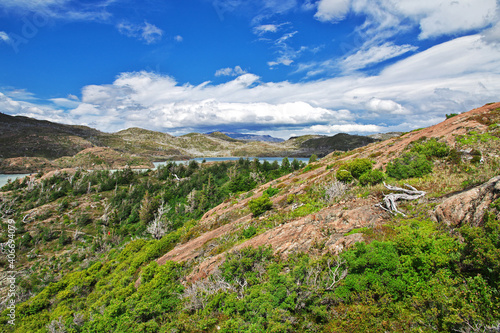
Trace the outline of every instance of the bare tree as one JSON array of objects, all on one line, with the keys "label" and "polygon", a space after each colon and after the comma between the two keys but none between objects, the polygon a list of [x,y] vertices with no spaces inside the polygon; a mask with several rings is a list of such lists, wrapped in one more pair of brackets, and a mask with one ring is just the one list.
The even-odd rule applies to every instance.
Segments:
[{"label": "bare tree", "polygon": [[326,268],[318,263],[316,266],[311,266],[307,271],[307,273],[303,281],[304,284],[312,287],[316,290],[320,289],[329,290],[334,290],[339,281],[343,280],[348,274],[348,270],[345,266],[346,263],[345,260],[337,256],[333,258],[328,259]]},{"label": "bare tree", "polygon": [[180,297],[184,298],[188,298],[188,302],[186,302],[186,309],[191,310],[197,310],[205,308],[209,296],[215,294],[220,291],[239,291],[240,294],[247,286],[246,280],[236,280],[240,288],[236,288],[223,278],[220,271],[216,270],[211,276],[203,280],[198,280],[186,288],[183,295]]},{"label": "bare tree", "polygon": [[46,325],[48,332],[53,333],[63,333],[67,332],[66,328],[63,321],[62,316],[57,320],[55,318],[51,323]]},{"label": "bare tree", "polygon": [[171,222],[167,219],[164,218],[164,214],[170,210],[170,205],[162,203],[157,212],[154,216],[153,220],[148,226],[146,230],[156,239],[160,239],[170,230],[171,226]]},{"label": "bare tree", "polygon": [[408,200],[415,200],[425,196],[426,192],[418,190],[410,185],[405,184],[410,190],[394,186],[388,185],[384,182],[384,186],[388,189],[392,191],[398,191],[404,193],[393,193],[384,195],[384,201],[385,207],[380,203],[374,206],[379,207],[394,214],[400,214],[406,217],[406,215],[397,209],[396,201],[401,199]]}]

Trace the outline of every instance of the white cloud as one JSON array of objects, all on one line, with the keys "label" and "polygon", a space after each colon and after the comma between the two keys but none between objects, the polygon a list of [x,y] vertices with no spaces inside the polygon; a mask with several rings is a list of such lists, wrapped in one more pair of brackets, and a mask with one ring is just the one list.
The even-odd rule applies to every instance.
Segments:
[{"label": "white cloud", "polygon": [[350,11],[356,14],[367,15],[367,19],[360,29],[369,35],[389,33],[393,35],[408,28],[407,24],[419,26],[420,30],[420,38],[425,39],[448,35],[458,34],[486,28],[499,21],[497,0],[383,0],[371,2],[364,0],[320,0],[315,16],[318,20],[336,22],[343,20]]},{"label": "white cloud", "polygon": [[384,127],[376,125],[370,124],[366,125],[360,124],[343,124],[341,125],[315,125],[310,127],[310,131],[314,133],[325,134],[334,134],[343,132],[352,133],[373,133],[380,132],[384,131]]},{"label": "white cloud", "polygon": [[409,44],[401,45],[395,45],[391,42],[387,42],[379,46],[373,46],[366,49],[362,48],[354,54],[348,56],[342,61],[341,66],[344,71],[348,72],[364,68],[401,55],[415,50],[418,48]]},{"label": "white cloud", "polygon": [[425,0],[415,1],[407,0],[405,1],[391,1],[391,5],[400,13],[418,22],[421,30],[420,38],[424,39],[444,35],[460,33],[484,28],[497,21],[498,17],[496,16],[497,4],[496,0],[456,0],[452,1],[448,0]]},{"label": "white cloud", "polygon": [[40,119],[54,121],[63,123],[67,123],[72,120],[62,115],[63,111],[56,108],[50,106],[40,105],[24,101],[17,101],[0,92],[0,110],[5,113],[13,115],[18,115]]},{"label": "white cloud", "polygon": [[262,35],[268,32],[272,32],[273,33],[278,31],[278,27],[280,26],[273,24],[268,24],[264,25],[255,26],[253,30],[255,34]]},{"label": "white cloud", "polygon": [[[369,76],[354,72],[343,76],[306,82],[262,82],[258,76],[250,73],[243,74],[227,82],[215,85],[207,82],[197,85],[181,84],[171,77],[147,72],[121,73],[112,84],[87,86],[82,89],[81,103],[77,107],[66,112],[59,111],[57,106],[43,106],[17,101],[4,95],[0,95],[0,108],[11,114],[31,114],[53,120],[62,118],[64,123],[78,123],[91,125],[106,131],[114,131],[129,127],[136,126],[178,134],[182,132],[215,130],[221,127],[237,129],[257,128],[265,132],[285,137],[292,133],[304,133],[314,131],[319,134],[331,134],[335,132],[365,133],[395,130],[404,131],[433,124],[444,119],[446,113],[459,113],[498,100],[500,88],[500,48],[484,41],[480,34],[455,39],[435,46],[391,65],[375,76]],[[53,99],[53,103],[67,103],[73,99]],[[227,74],[236,71],[236,67],[228,69]]]},{"label": "white cloud", "polygon": [[253,29],[253,33],[257,35],[261,36],[267,33],[275,33],[277,32],[285,26],[290,25],[290,22],[284,22],[286,23],[274,24],[262,24],[254,27]]},{"label": "white cloud", "polygon": [[391,100],[383,100],[376,98],[371,98],[366,104],[368,110],[373,111],[377,113],[390,114],[408,114],[412,113],[407,110],[401,105]]},{"label": "white cloud", "polygon": [[499,43],[500,41],[500,22],[498,23],[492,27],[482,32],[483,40],[489,43]]},{"label": "white cloud", "polygon": [[149,23],[145,22],[144,26],[142,28],[141,36],[144,41],[148,44],[154,43],[160,40],[163,34],[163,31],[157,27]]},{"label": "white cloud", "polygon": [[120,33],[126,36],[131,37],[137,38],[143,41],[147,44],[157,43],[162,38],[163,32],[161,29],[147,22],[141,25],[139,24],[133,24],[129,22],[124,21],[116,25],[116,27]]},{"label": "white cloud", "polygon": [[0,41],[2,41],[6,43],[10,43],[10,38],[8,34],[3,31],[0,31]]},{"label": "white cloud", "polygon": [[242,75],[248,73],[239,66],[235,66],[234,68],[229,68],[231,67],[219,69],[215,72],[215,76],[237,76]]},{"label": "white cloud", "polygon": [[350,7],[350,0],[319,0],[317,11],[314,17],[321,21],[326,21],[337,22],[343,20],[349,11]]},{"label": "white cloud", "polygon": [[56,19],[76,21],[105,21],[111,17],[111,14],[107,11],[107,7],[118,0],[102,0],[91,3],[80,4],[71,0],[0,0],[0,4],[6,11],[20,13],[22,16],[28,12],[33,12],[37,14],[37,20],[45,23],[49,19]]},{"label": "white cloud", "polygon": [[54,98],[49,100],[59,107],[70,108],[77,108],[80,104],[80,102],[72,99],[66,98]]},{"label": "white cloud", "polygon": [[177,42],[181,42],[183,41],[183,37],[179,35],[176,35],[174,38],[175,41]]},{"label": "white cloud", "polygon": [[279,55],[275,60],[267,62],[268,66],[273,67],[280,65],[290,66],[294,61],[297,58],[304,52],[309,49],[307,47],[303,46],[297,49],[291,46],[287,41],[299,32],[294,30],[293,32],[285,33],[279,38],[274,41],[274,47],[278,50],[275,52]]}]

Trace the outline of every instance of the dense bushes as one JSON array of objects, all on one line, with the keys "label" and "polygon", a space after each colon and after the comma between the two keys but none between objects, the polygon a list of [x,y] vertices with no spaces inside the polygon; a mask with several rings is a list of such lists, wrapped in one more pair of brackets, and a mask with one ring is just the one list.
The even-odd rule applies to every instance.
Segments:
[{"label": "dense bushes", "polygon": [[348,163],[347,168],[351,173],[354,178],[359,179],[361,175],[371,170],[372,168],[372,163],[370,160],[363,158],[357,158]]},{"label": "dense bushes", "polygon": [[[424,219],[399,219],[393,224],[373,233],[369,227],[362,230],[380,238],[369,243],[361,242],[343,252],[340,256],[326,255],[314,258],[309,255],[297,253],[283,259],[274,255],[271,248],[245,248],[228,254],[225,261],[212,276],[184,286],[181,282],[191,269],[170,261],[160,267],[151,259],[172,247],[181,234],[177,232],[159,241],[136,240],[107,262],[97,263],[86,270],[68,275],[59,283],[51,285],[31,300],[18,306],[17,332],[43,330],[60,321],[66,331],[82,332],[93,331],[161,332],[184,331],[313,332],[325,331],[348,332],[384,332],[433,331],[444,332],[463,331],[472,326],[487,332],[489,328],[496,327],[500,313],[499,280],[500,245],[498,239],[500,224],[493,213],[488,213],[482,227],[461,226],[457,235],[452,235],[438,223]],[[4,311],[0,317],[0,325],[5,329],[7,317]],[[247,228],[249,237],[256,232],[255,228]],[[139,276],[141,283],[136,290],[134,284]]]},{"label": "dense bushes", "polygon": [[361,185],[374,185],[382,182],[385,180],[386,176],[384,172],[379,170],[371,170],[367,172],[366,172],[360,176],[359,181]]},{"label": "dense bushes", "polygon": [[339,169],[336,173],[336,179],[339,181],[343,182],[348,183],[352,182],[353,178],[352,174],[347,170],[343,169]]},{"label": "dense bushes", "polygon": [[455,150],[451,150],[444,142],[439,142],[434,138],[425,141],[421,140],[413,143],[409,151],[400,157],[393,160],[387,164],[386,168],[387,176],[398,179],[405,179],[415,177],[421,177],[432,172],[433,165],[432,158],[449,158],[447,159],[455,162],[460,160],[460,158]]},{"label": "dense bushes", "polygon": [[406,153],[400,157],[395,159],[387,164],[386,168],[387,176],[398,179],[405,179],[415,177],[421,177],[431,172],[433,167],[433,162],[426,159],[425,155],[411,152]]},{"label": "dense bushes", "polygon": [[250,200],[248,206],[250,210],[254,216],[258,216],[271,209],[273,204],[269,198],[267,194],[263,194],[263,195],[255,199]]},{"label": "dense bushes", "polygon": [[415,152],[423,155],[428,158],[435,157],[439,158],[443,158],[447,156],[450,152],[450,148],[443,142],[438,142],[434,137],[424,142],[420,141],[415,142],[410,150],[411,152]]},{"label": "dense bushes", "polygon": [[386,177],[383,171],[377,170],[372,170],[373,163],[368,159],[361,158],[357,158],[339,167],[336,173],[336,179],[346,183],[350,183],[354,179],[358,179],[361,185],[374,185],[379,183],[383,181]]}]

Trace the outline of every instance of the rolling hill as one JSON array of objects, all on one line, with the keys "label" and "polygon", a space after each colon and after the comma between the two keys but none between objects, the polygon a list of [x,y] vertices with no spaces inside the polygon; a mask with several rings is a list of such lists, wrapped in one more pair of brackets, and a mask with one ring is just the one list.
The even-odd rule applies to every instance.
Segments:
[{"label": "rolling hill", "polygon": [[[77,158],[67,158],[90,148],[104,148],[116,151],[116,153],[100,154],[104,159],[100,166],[113,165],[121,169],[128,165],[146,165],[152,161],[161,161],[171,159],[188,159],[193,157],[262,156],[275,156],[308,157],[314,154],[323,156],[332,151],[353,149],[374,141],[367,137],[351,136],[347,134],[340,134],[333,137],[324,137],[320,139],[308,140],[319,136],[305,136],[281,142],[262,137],[262,141],[258,141],[259,136],[252,136],[252,140],[238,140],[220,132],[214,132],[209,134],[191,133],[177,137],[164,133],[138,128],[131,128],[114,133],[105,133],[88,127],[61,124],[24,117],[0,114],[0,173],[20,173],[52,170],[61,166],[70,167],[87,167],[89,163]],[[122,159],[111,159],[117,154],[128,157]],[[150,162],[137,162],[137,157],[148,160]]]}]

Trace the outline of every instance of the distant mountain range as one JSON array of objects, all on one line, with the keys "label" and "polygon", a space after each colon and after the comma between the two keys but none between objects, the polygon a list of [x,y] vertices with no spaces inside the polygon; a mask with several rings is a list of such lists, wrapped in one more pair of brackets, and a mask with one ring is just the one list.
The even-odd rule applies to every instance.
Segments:
[{"label": "distant mountain range", "polygon": [[66,125],[19,116],[12,116],[0,113],[0,173],[20,173],[64,167],[107,168],[118,168],[127,166],[138,167],[148,167],[154,161],[173,159],[187,159],[195,157],[223,157],[232,156],[253,157],[285,156],[292,157],[308,157],[314,153],[320,157],[336,150],[346,151],[366,145],[381,139],[342,133],[332,136],[305,135],[284,140],[266,135],[242,134],[230,132],[213,132],[208,134],[192,133],[176,137],[169,134],[138,128],[131,128],[114,133],[107,133],[85,126]]},{"label": "distant mountain range", "polygon": [[[230,137],[238,140],[251,141],[272,142],[283,142],[286,140],[279,138],[273,137],[269,135],[261,135],[251,134],[245,133],[247,134],[232,132],[221,131],[220,133],[222,133]],[[210,134],[214,132],[211,132],[207,134]]]}]

